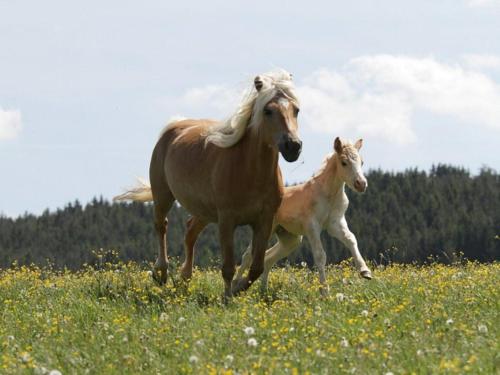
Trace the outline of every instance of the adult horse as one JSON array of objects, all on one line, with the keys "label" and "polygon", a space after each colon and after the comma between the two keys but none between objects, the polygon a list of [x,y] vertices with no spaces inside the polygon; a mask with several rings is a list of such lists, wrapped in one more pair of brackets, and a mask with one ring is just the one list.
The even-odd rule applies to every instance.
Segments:
[{"label": "adult horse", "polygon": [[[222,252],[222,274],[225,284],[225,299],[247,288],[263,273],[265,252],[271,233],[274,215],[280,204],[283,194],[283,183],[278,163],[279,151],[288,162],[294,162],[300,155],[302,144],[297,134],[297,119],[299,104],[290,74],[284,70],[256,76],[254,84],[240,104],[233,116],[223,122],[188,119],[169,124],[162,133],[152,153],[149,176],[151,187],[140,187],[118,196],[117,200],[131,199],[141,201],[154,200],[154,222],[159,241],[159,253],[154,268],[154,277],[162,283],[167,281],[168,266],[166,234],[168,225],[167,214],[175,199],[197,219],[190,221],[189,232],[198,235],[209,222],[218,222],[220,244]],[[253,230],[253,259],[248,275],[231,288],[235,270],[233,232],[238,225],[250,225]],[[192,258],[185,261],[181,272],[185,277],[192,267]]]}]

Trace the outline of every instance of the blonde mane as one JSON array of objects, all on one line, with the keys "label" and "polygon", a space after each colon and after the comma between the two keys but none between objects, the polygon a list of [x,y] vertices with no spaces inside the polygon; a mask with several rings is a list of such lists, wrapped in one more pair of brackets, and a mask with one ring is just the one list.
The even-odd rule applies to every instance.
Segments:
[{"label": "blonde mane", "polygon": [[263,84],[261,89],[258,92],[253,84],[245,93],[242,100],[234,114],[226,120],[209,128],[206,134],[206,141],[214,144],[219,147],[226,148],[230,147],[239,142],[244,135],[247,128],[259,124],[262,119],[262,113],[265,105],[279,93],[283,95],[293,104],[298,107],[299,101],[296,95],[294,86],[291,74],[284,70],[278,70],[260,75],[259,76]]},{"label": "blonde mane", "polygon": [[[325,156],[321,165],[319,169],[314,173],[312,177],[314,178],[324,174],[327,170],[332,162],[335,155],[337,155],[337,152],[331,152]],[[350,140],[342,140],[343,152],[351,159],[355,157],[355,155],[359,155],[358,150],[354,146]]]}]

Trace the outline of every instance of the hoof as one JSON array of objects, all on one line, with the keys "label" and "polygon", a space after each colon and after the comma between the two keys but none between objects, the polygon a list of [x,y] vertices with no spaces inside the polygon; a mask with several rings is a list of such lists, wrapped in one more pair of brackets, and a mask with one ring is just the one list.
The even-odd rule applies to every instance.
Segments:
[{"label": "hoof", "polygon": [[321,296],[324,297],[328,297],[329,293],[329,286],[327,285],[323,286],[320,286],[319,291]]},{"label": "hoof", "polygon": [[192,270],[187,269],[183,266],[182,266],[180,271],[180,275],[183,281],[190,281],[192,277]]},{"label": "hoof", "polygon": [[152,276],[154,281],[158,283],[159,285],[163,285],[166,284],[168,276],[168,264],[167,266],[161,267],[155,266],[152,272]]},{"label": "hoof", "polygon": [[250,284],[247,278],[239,278],[241,279],[236,279],[232,282],[232,286],[231,289],[232,295],[237,295],[241,292],[247,289],[250,285]]},{"label": "hoof", "polygon": [[365,271],[361,271],[360,274],[362,277],[368,280],[371,280],[372,279],[372,275],[370,270],[363,270]]}]

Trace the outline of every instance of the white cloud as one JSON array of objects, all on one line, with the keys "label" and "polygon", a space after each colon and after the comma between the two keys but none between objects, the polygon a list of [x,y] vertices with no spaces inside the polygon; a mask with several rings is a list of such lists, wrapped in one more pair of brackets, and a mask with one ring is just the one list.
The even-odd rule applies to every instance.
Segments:
[{"label": "white cloud", "polygon": [[500,56],[491,55],[469,54],[463,56],[464,62],[470,67],[476,69],[490,69],[494,70],[496,69],[500,69]]},{"label": "white cloud", "polygon": [[416,58],[388,55],[362,56],[351,60],[341,72],[325,70],[321,70],[308,77],[299,92],[303,103],[303,113],[308,125],[317,130],[332,133],[340,133],[347,129],[355,129],[356,133],[382,138],[402,144],[414,141],[416,137],[412,120],[412,114],[419,110],[453,117],[461,122],[487,126],[500,129],[500,85],[482,73],[456,64],[452,65],[441,63],[431,58]]},{"label": "white cloud", "polygon": [[20,131],[22,127],[21,114],[18,110],[4,110],[0,107],[0,140],[5,139],[11,139],[16,138]]},{"label": "white cloud", "polygon": [[210,85],[200,88],[190,88],[181,98],[181,103],[186,106],[201,107],[208,107],[216,111],[222,115],[231,115],[230,111],[237,108],[236,107],[242,95],[242,91],[235,88],[231,88],[223,85]]},{"label": "white cloud", "polygon": [[[334,135],[353,134],[381,139],[400,144],[407,144],[416,141],[416,126],[413,115],[418,111],[450,117],[458,123],[466,123],[478,126],[484,126],[500,130],[500,85],[478,68],[486,64],[492,65],[497,57],[491,56],[483,59],[477,56],[470,57],[465,64],[449,64],[440,62],[432,58],[419,58],[389,55],[362,56],[351,60],[340,70],[321,69],[298,81],[297,86],[302,105],[301,112],[301,127],[307,126],[315,131]],[[180,102],[187,108],[196,112],[219,116],[229,115],[241,97],[241,90],[220,85],[211,85],[201,88],[194,88],[187,91],[181,98]]]}]

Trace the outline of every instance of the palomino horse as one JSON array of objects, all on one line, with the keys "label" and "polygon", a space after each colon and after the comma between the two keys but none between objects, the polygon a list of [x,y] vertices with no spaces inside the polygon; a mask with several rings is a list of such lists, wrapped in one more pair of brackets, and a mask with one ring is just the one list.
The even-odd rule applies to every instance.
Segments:
[{"label": "palomino horse", "polygon": [[[268,275],[273,265],[282,258],[286,257],[298,247],[304,234],[308,239],[313,253],[314,263],[318,270],[322,294],[328,294],[328,287],[325,274],[326,254],[321,242],[320,234],[323,229],[327,230],[330,235],[340,240],[350,251],[356,266],[362,277],[372,279],[371,273],[359,251],[355,235],[349,230],[345,216],[349,202],[344,190],[345,185],[356,191],[361,193],[365,191],[368,184],[362,170],[362,160],[358,152],[362,145],[361,138],[354,145],[342,141],[337,137],[334,142],[335,153],[327,156],[323,166],[311,179],[302,184],[285,188],[285,194],[276,215],[275,224],[278,241],[275,245],[266,251],[264,272],[261,278],[263,291],[267,289]],[[251,260],[251,247],[243,255],[242,264],[238,271],[235,281],[241,278],[248,267]]]},{"label": "palomino horse", "polygon": [[[167,214],[175,199],[195,217],[189,224],[189,233],[196,238],[209,222],[218,222],[220,243],[223,257],[222,274],[225,284],[225,299],[230,298],[233,294],[246,289],[263,273],[265,252],[271,233],[274,215],[280,204],[283,194],[282,176],[278,166],[279,151],[287,161],[294,162],[299,156],[302,144],[297,134],[298,101],[290,74],[285,70],[256,76],[253,85],[233,116],[224,122],[205,120],[183,120],[169,124],[161,135],[153,151],[150,166],[150,186],[145,186],[134,189],[115,198],[119,200],[154,201],[155,226],[159,239],[159,253],[154,268],[154,277],[162,283],[166,282],[168,269],[166,234],[167,230]],[[248,275],[231,288],[235,270],[233,232],[237,226],[249,224],[253,230],[253,259]],[[192,257],[187,257],[180,273],[186,278],[191,277]]]},{"label": "palomino horse", "polygon": [[[334,143],[335,154],[328,156],[321,170],[305,183],[285,188],[285,194],[276,215],[274,225],[278,238],[278,242],[266,252],[264,272],[261,278],[263,291],[267,289],[268,275],[273,265],[279,260],[289,255],[301,242],[303,235],[307,236],[311,246],[316,267],[318,268],[322,294],[326,294],[328,290],[325,273],[326,255],[321,242],[320,235],[322,230],[326,229],[330,234],[344,243],[350,250],[361,276],[367,279],[371,279],[371,273],[359,251],[355,235],[349,230],[345,217],[349,202],[344,190],[345,183],[354,191],[363,192],[367,189],[367,181],[362,172],[362,161],[358,152],[362,145],[361,139],[354,144],[344,143],[337,137]],[[243,256],[242,264],[238,270],[235,283],[242,278],[245,271],[250,266],[253,248],[249,247]],[[189,227],[186,236],[186,242],[187,258],[193,258],[193,247],[197,233]]]}]

